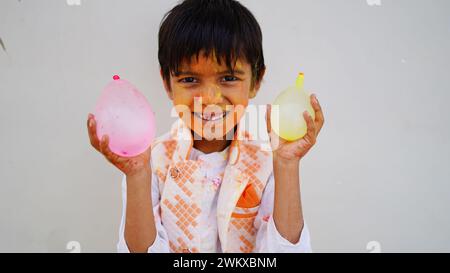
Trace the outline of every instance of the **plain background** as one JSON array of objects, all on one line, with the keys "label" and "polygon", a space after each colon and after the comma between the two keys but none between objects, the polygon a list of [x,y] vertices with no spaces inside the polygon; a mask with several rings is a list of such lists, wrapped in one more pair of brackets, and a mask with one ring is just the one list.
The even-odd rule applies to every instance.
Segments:
[{"label": "plain background", "polygon": [[[380,5],[369,5],[366,0],[307,0],[277,1],[248,0],[242,1],[256,16],[263,30],[267,73],[261,90],[253,104],[271,103],[279,91],[291,84],[300,70],[306,73],[306,88],[318,94],[326,116],[326,123],[315,147],[302,162],[301,177],[304,213],[311,232],[313,248],[315,252],[368,252],[375,250],[386,252],[450,251],[450,147],[449,143],[450,121],[450,0],[381,0]],[[78,241],[82,252],[115,252],[121,212],[120,181],[123,176],[90,147],[86,127],[87,114],[92,110],[101,91],[113,74],[118,74],[134,83],[146,96],[156,112],[159,135],[168,130],[173,119],[170,115],[171,104],[163,89],[157,58],[157,32],[162,17],[177,1],[80,0],[81,5],[69,5],[66,0],[1,0],[0,5],[0,35],[6,50],[0,49],[0,252],[68,252],[67,242]]]}]

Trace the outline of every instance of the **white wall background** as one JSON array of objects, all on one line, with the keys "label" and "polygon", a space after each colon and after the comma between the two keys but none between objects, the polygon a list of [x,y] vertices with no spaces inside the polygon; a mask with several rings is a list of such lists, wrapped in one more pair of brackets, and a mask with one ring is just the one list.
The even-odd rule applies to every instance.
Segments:
[{"label": "white wall background", "polygon": [[[307,0],[277,1],[247,0],[242,2],[253,11],[263,29],[265,53],[268,69],[264,85],[254,103],[270,103],[281,89],[292,83],[298,71],[306,71],[306,88],[317,93],[326,114],[326,123],[317,145],[304,160],[302,171],[303,199],[306,219],[311,231],[313,247],[316,252],[368,252],[367,242],[377,241],[383,252],[450,251],[450,145],[448,140],[450,131],[450,76],[450,2],[446,0],[381,0],[381,5],[369,6],[366,0]],[[159,135],[168,130],[173,119],[169,117],[171,103],[166,97],[159,75],[157,56],[157,35],[160,19],[177,1],[119,0],[81,0],[81,6],[69,6],[66,0],[1,0],[0,5],[0,35],[6,50],[0,50],[0,252],[68,252],[65,245],[70,241],[79,241],[82,252],[114,252],[121,210],[120,187],[121,174],[89,146],[85,123],[88,112],[92,110],[101,90],[114,74],[118,74],[134,83],[147,97],[153,106],[157,116]]]}]

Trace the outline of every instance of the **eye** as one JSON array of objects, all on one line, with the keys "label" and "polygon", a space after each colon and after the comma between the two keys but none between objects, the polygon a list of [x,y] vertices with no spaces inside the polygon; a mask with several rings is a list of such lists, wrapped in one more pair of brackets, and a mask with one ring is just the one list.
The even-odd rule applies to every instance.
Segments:
[{"label": "eye", "polygon": [[238,80],[239,79],[233,76],[229,75],[230,76],[225,76],[221,79],[225,82],[233,82]]},{"label": "eye", "polygon": [[178,82],[185,83],[197,83],[197,79],[196,79],[193,77],[187,77],[182,79]]}]

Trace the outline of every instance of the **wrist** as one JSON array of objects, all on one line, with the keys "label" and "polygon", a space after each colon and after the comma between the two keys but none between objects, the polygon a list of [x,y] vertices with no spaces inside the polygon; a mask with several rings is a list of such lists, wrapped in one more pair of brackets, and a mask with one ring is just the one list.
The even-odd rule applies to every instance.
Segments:
[{"label": "wrist", "polygon": [[281,156],[274,154],[273,155],[273,165],[274,167],[291,168],[298,168],[300,163],[300,159],[291,159],[285,158]]},{"label": "wrist", "polygon": [[132,171],[126,174],[127,178],[135,180],[136,179],[145,178],[151,175],[151,170],[150,166],[146,166]]}]

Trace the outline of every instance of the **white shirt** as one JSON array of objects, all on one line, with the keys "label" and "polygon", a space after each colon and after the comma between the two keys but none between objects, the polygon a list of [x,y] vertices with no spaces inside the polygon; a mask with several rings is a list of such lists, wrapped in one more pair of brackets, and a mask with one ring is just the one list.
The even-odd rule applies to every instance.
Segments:
[{"label": "white shirt", "polygon": [[[259,210],[254,222],[257,232],[255,252],[273,253],[292,252],[311,252],[310,238],[307,226],[305,223],[299,240],[295,245],[281,236],[276,228],[272,215],[274,203],[274,178],[272,173],[263,193]],[[206,154],[192,147],[189,160],[197,160],[201,162],[201,169],[204,175],[209,179],[211,183],[217,183],[217,176],[224,171],[227,163],[227,157],[229,146],[221,152],[217,152]],[[148,253],[166,253],[170,252],[168,236],[159,216],[160,195],[158,177],[155,173],[152,173],[152,199],[153,211],[155,215],[155,221],[157,233],[154,243],[148,249]],[[216,216],[218,195],[219,190],[215,194],[211,208],[202,208],[202,212],[209,212],[208,216],[210,225],[204,232],[217,238],[217,252],[221,252],[220,242],[217,230],[217,220]],[[129,253],[129,250],[125,241],[124,236],[126,213],[126,199],[127,195],[126,188],[126,176],[124,176],[122,182],[122,197],[123,201],[122,216],[117,247],[118,252]]]}]

